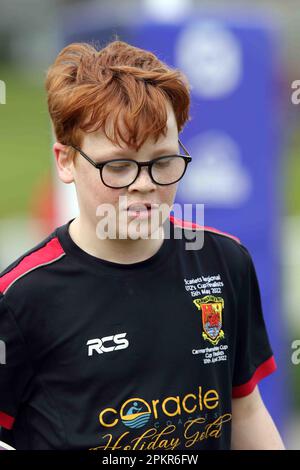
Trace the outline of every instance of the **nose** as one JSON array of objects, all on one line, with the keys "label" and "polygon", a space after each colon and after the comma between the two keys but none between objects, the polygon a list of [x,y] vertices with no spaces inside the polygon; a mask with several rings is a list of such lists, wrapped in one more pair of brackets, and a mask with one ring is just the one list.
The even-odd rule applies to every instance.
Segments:
[{"label": "nose", "polygon": [[137,178],[128,188],[129,191],[132,191],[137,190],[141,192],[147,192],[153,190],[155,190],[157,186],[152,180],[149,173],[148,167],[142,167],[139,174]]}]

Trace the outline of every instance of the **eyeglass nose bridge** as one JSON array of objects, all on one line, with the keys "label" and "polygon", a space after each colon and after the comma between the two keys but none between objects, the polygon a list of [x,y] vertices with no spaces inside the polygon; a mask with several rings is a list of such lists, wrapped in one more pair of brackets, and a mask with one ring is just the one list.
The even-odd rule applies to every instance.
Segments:
[{"label": "eyeglass nose bridge", "polygon": [[150,161],[146,162],[135,162],[138,167],[137,175],[136,176],[129,186],[130,186],[134,183],[135,183],[139,176],[143,167],[147,167],[147,172],[153,184],[157,184],[152,175],[152,167],[154,162]]}]

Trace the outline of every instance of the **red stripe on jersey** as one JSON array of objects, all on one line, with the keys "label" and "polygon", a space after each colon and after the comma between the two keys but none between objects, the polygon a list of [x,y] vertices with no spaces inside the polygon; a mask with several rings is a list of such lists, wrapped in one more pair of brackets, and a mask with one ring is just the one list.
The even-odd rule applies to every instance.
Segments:
[{"label": "red stripe on jersey", "polygon": [[9,430],[12,429],[15,419],[15,418],[5,413],[0,411],[0,426],[4,427],[4,428]]},{"label": "red stripe on jersey", "polygon": [[49,264],[59,258],[65,253],[57,237],[50,240],[46,245],[31,253],[23,258],[18,265],[13,268],[5,274],[0,278],[0,292],[4,293],[16,280],[23,276],[27,273],[39,267],[44,265]]},{"label": "red stripe on jersey", "polygon": [[229,238],[233,239],[239,243],[241,243],[240,239],[237,237],[226,232],[221,231],[212,227],[206,226],[202,226],[198,224],[188,221],[183,220],[170,215],[169,217],[172,222],[176,225],[179,225],[180,227],[193,228],[197,228],[212,232],[229,237]]},{"label": "red stripe on jersey", "polygon": [[247,395],[251,393],[254,389],[257,384],[265,377],[269,375],[277,369],[277,366],[275,360],[273,356],[267,360],[260,365],[256,370],[250,380],[244,384],[237,386],[232,386],[232,398],[239,398]]}]

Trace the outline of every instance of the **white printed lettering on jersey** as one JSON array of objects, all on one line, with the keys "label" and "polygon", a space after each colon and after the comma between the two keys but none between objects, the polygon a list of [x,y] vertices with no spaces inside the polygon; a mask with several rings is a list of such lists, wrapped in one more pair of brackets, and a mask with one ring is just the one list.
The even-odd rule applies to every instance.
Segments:
[{"label": "white printed lettering on jersey", "polygon": [[218,273],[216,274],[200,275],[196,277],[188,279],[184,278],[185,290],[190,293],[191,297],[197,297],[201,296],[208,295],[222,294],[222,289],[224,286],[221,275]]},{"label": "white printed lettering on jersey", "polygon": [[[119,333],[119,334],[107,336],[100,339],[100,338],[91,339],[87,341],[88,351],[88,356],[92,356],[95,351],[99,354],[111,352],[117,350],[125,349],[129,346],[129,342],[125,337],[127,333]],[[114,343],[114,345],[107,346],[103,343]]]}]

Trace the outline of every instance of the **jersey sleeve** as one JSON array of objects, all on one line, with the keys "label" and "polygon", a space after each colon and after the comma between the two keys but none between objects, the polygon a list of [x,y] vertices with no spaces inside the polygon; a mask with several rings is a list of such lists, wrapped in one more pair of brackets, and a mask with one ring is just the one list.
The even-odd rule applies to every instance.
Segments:
[{"label": "jersey sleeve", "polygon": [[266,328],[262,307],[260,290],[256,272],[253,261],[250,254],[246,248],[242,245],[242,249],[246,252],[246,273],[244,272],[238,295],[236,324],[236,345],[234,359],[232,389],[232,397],[237,398],[245,396],[251,393],[260,380],[272,373],[277,367]]},{"label": "jersey sleeve", "polygon": [[12,429],[17,414],[18,408],[22,402],[28,389],[33,373],[28,356],[28,352],[25,345],[22,335],[14,318],[13,314],[10,310],[2,293],[0,293],[0,426],[7,429]]}]

